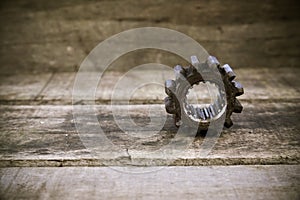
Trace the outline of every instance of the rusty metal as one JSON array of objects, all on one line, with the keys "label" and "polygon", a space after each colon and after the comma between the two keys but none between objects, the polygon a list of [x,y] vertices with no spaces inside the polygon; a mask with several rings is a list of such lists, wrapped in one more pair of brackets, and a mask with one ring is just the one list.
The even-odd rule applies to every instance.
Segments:
[{"label": "rusty metal", "polygon": [[[178,65],[174,67],[175,76],[175,80],[165,80],[165,91],[168,96],[165,99],[165,105],[166,111],[174,116],[175,125],[179,126],[183,124],[189,126],[198,126],[198,130],[207,130],[212,121],[220,120],[225,117],[224,127],[230,128],[233,124],[231,117],[232,113],[241,113],[243,109],[241,104],[236,97],[241,95],[244,93],[243,86],[238,82],[234,80],[236,76],[231,67],[227,64],[221,66],[217,59],[210,55],[204,63],[199,62],[196,56],[192,56],[191,61],[192,65],[185,67]],[[211,84],[218,89],[217,97],[209,104],[200,106],[189,104],[187,99],[187,95],[194,85],[197,85],[201,83]]]}]

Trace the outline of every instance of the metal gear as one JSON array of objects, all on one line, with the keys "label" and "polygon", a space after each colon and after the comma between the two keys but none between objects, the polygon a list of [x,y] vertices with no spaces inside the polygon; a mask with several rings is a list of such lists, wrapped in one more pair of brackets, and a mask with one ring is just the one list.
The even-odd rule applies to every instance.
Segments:
[{"label": "metal gear", "polygon": [[[173,114],[175,123],[176,126],[185,125],[195,127],[200,131],[208,130],[210,122],[220,120],[225,117],[224,126],[228,128],[234,125],[230,117],[232,113],[241,113],[243,108],[241,104],[236,97],[241,95],[244,93],[243,86],[238,82],[234,80],[236,75],[228,64],[221,66],[218,60],[210,55],[204,63],[200,63],[196,56],[192,56],[191,59],[192,66],[183,67],[179,65],[174,67],[175,76],[175,80],[165,80],[165,91],[168,96],[165,99],[165,107],[168,114]],[[203,84],[210,85],[218,89],[214,100],[213,98],[210,103],[202,105],[189,103],[187,96],[189,92],[193,87],[193,85]]]}]

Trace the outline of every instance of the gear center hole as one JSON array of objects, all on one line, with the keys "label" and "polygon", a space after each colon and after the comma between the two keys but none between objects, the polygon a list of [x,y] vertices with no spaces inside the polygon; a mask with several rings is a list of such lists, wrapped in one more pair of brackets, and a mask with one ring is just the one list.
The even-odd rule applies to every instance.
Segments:
[{"label": "gear center hole", "polygon": [[185,100],[184,105],[185,112],[193,119],[197,121],[209,120],[215,117],[220,111],[219,107],[220,108],[221,106],[216,105],[220,97],[219,93],[219,89],[216,84],[209,82],[199,82],[199,84],[196,84],[192,85],[192,87],[188,89]]}]

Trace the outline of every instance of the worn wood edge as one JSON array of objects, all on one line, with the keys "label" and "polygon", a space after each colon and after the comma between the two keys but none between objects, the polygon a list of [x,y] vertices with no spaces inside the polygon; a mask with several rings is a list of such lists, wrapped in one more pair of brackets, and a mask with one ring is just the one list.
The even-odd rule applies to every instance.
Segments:
[{"label": "worn wood edge", "polygon": [[[19,99],[15,100],[2,100],[4,99],[0,100],[0,106],[23,106],[30,105],[28,106],[49,105],[67,105],[65,106],[72,105],[93,105],[94,102],[97,105],[111,105],[111,100],[100,99],[96,99],[95,101],[84,100],[79,102],[74,103],[71,99],[62,99],[46,100],[42,99],[28,100],[27,99],[23,100]],[[251,103],[298,103],[300,102],[300,98],[288,98],[290,99],[282,98],[273,98],[265,99],[261,98],[253,99],[240,99],[238,98],[240,102]],[[135,105],[156,104],[161,104],[163,103],[163,99],[157,99],[159,100],[151,99],[141,99],[139,100],[131,100],[130,103]],[[129,101],[124,101],[120,100],[118,101],[114,101],[114,103],[116,103],[120,105],[127,105],[125,104]]]},{"label": "worn wood edge", "polygon": [[257,157],[234,157],[194,158],[178,158],[173,160],[160,158],[159,159],[151,158],[142,158],[136,159],[129,157],[131,156],[126,157],[122,156],[115,159],[106,159],[86,158],[76,159],[66,158],[44,159],[16,159],[12,158],[8,159],[0,158],[0,168],[11,167],[68,167],[75,166],[79,167],[88,166],[92,167],[97,166],[97,167],[118,166],[134,166],[138,167],[161,166],[216,166],[223,165],[221,166],[234,165],[282,165],[280,164],[289,165],[296,165],[300,164],[300,157],[298,153],[294,155],[286,156],[277,155],[279,156]]},{"label": "worn wood edge", "polygon": [[237,199],[297,199],[299,196],[299,165],[245,165],[247,166],[187,166],[149,167],[38,167],[30,167],[0,168],[0,174],[2,177],[1,181],[0,194],[3,199],[50,199],[92,199],[135,199],[142,196],[151,199]]}]

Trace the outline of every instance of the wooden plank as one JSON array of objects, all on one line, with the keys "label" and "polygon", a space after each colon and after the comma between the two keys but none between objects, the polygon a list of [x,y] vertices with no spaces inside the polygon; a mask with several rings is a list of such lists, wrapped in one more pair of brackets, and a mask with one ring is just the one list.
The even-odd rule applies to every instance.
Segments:
[{"label": "wooden plank", "polygon": [[240,166],[184,167],[144,167],[133,168],[117,167],[113,168],[105,167],[78,167],[56,168],[4,168],[0,169],[0,193],[2,198],[7,199],[86,199],[142,199],[187,199],[270,199],[274,200],[279,199],[297,199],[299,196],[299,165],[286,165],[270,166]]},{"label": "wooden plank", "polygon": [[[118,32],[125,29],[124,24],[130,24],[148,26],[152,24],[174,24],[179,26],[184,25],[191,27],[214,25],[222,33],[224,27],[232,25],[247,25],[251,26],[257,23],[261,23],[261,30],[274,22],[285,23],[293,22],[297,21],[299,16],[297,7],[292,0],[284,2],[262,2],[258,1],[244,2],[237,2],[234,0],[230,0],[226,2],[212,1],[211,2],[205,1],[201,2],[195,1],[191,1],[183,3],[179,0],[171,2],[163,1],[158,4],[151,2],[142,2],[135,4],[129,1],[101,2],[91,2],[87,3],[81,0],[76,2],[55,2],[55,9],[51,9],[53,3],[46,3],[42,6],[36,1],[28,2],[28,6],[19,3],[11,4],[7,3],[2,3],[3,10],[1,13],[2,21],[6,26],[1,28],[8,38],[13,40],[3,41],[4,43],[15,41],[12,38],[25,42],[17,34],[18,30],[22,30],[25,37],[32,41],[42,41],[49,40],[49,36],[58,34],[64,37],[75,37],[78,32],[84,31],[83,36],[104,34],[105,38]],[[250,33],[259,37],[263,31],[255,32],[255,29],[249,29],[246,34],[239,35],[240,38]],[[263,36],[264,38],[278,33],[276,25],[275,29],[268,32],[269,34]],[[293,33],[293,30],[298,30],[294,27],[290,26],[288,30],[279,31],[280,33],[285,32]],[[94,25],[100,25],[101,29],[95,33],[95,29]],[[115,5],[117,5],[123,8],[121,14]],[[118,22],[121,26],[117,28],[113,24]],[[29,30],[38,30],[30,34]],[[90,13],[81,12],[88,9]],[[201,30],[202,36],[206,32]],[[113,26],[110,29],[110,22]],[[161,12],[162,7],[165,12]],[[101,11],[101,16],[97,13]],[[11,26],[13,22],[16,26]],[[87,29],[91,33],[86,33]],[[173,13],[182,13],[179,15]],[[143,10],[143,12],[138,11]]]},{"label": "wooden plank", "polygon": [[[82,44],[82,48],[86,47],[93,48],[92,43],[100,42],[113,35],[126,30],[139,27],[136,25],[146,25],[146,23],[126,22],[117,22],[112,20],[78,19],[70,22],[64,19],[60,20],[53,18],[51,18],[46,21],[46,15],[39,15],[35,17],[37,21],[33,21],[25,26],[15,26],[9,25],[4,29],[2,34],[8,39],[0,42],[1,46],[12,46],[17,45],[21,46],[26,45],[44,45],[45,42],[48,45],[62,43],[65,45],[69,43],[69,46]],[[255,23],[247,24],[224,24],[220,25],[212,24],[203,24],[200,26],[199,24],[189,25],[185,24],[163,23],[163,27],[175,30],[184,33],[200,42],[210,41],[218,43],[219,42],[225,42],[230,43],[248,41],[254,42],[267,40],[267,42],[280,40],[290,38],[299,39],[297,36],[299,32],[298,28],[300,21],[289,21],[287,22],[277,21],[266,24],[260,21]],[[16,33],[20,30],[25,31],[23,39]],[[40,31],[34,34],[29,34],[30,29]],[[168,38],[161,38],[162,42],[170,40]],[[72,34],[65,34],[65,32],[69,32]],[[56,52],[48,52],[52,54]],[[43,23],[42,24],[43,20],[47,22]],[[65,28],[62,31],[61,27]],[[51,26],[51,28],[46,27]]]},{"label": "wooden plank", "polygon": [[[136,4],[129,1],[118,1],[110,2],[104,1],[87,3],[81,0],[74,2],[56,2],[54,6],[51,2],[41,5],[38,1],[34,0],[26,3],[19,2],[13,5],[7,2],[2,3],[0,35],[2,39],[0,47],[1,73],[9,73],[13,67],[18,72],[27,71],[50,72],[54,71],[71,72],[75,71],[85,57],[98,43],[111,36],[125,30],[140,27],[165,27],[180,31],[192,37],[201,43],[210,53],[223,58],[224,62],[228,62],[235,66],[243,67],[256,66],[279,67],[284,66],[297,67],[299,62],[298,48],[299,44],[299,5],[292,0],[281,2],[276,1],[264,2],[257,1],[245,2],[230,0],[225,2],[215,1],[191,1],[183,3],[178,0],[171,3],[164,1],[159,3],[143,2]],[[129,67],[135,66],[137,58],[142,61],[148,60],[155,61],[155,57],[159,57],[163,63],[174,65],[173,57],[160,53],[154,55],[141,53],[126,59]],[[122,7],[122,13],[117,9],[116,5]]]},{"label": "wooden plank", "polygon": [[[198,137],[187,150],[183,156],[170,154],[164,157],[160,154],[148,154],[153,150],[161,148],[168,144],[176,134],[177,130],[174,126],[172,116],[167,116],[166,122],[162,128],[158,128],[158,124],[153,124],[150,129],[144,129],[137,132],[131,131],[124,133],[116,123],[112,114],[111,106],[96,106],[96,112],[100,125],[106,136],[118,150],[106,146],[100,147],[101,155],[94,157],[92,149],[86,149],[80,137],[90,137],[92,142],[99,132],[99,125],[90,123],[89,116],[83,116],[87,121],[76,125],[86,125],[96,131],[83,133],[88,135],[78,135],[72,113],[72,106],[53,106],[49,105],[39,106],[1,106],[0,118],[1,146],[1,166],[72,166],[77,165],[81,166],[124,165],[149,165],[150,160],[152,165],[210,165],[263,164],[286,163],[299,163],[300,141],[298,131],[300,127],[298,122],[299,110],[299,104],[291,103],[263,103],[254,105],[250,103],[243,102],[244,110],[242,114],[233,116],[234,126],[230,129],[224,130],[208,157],[202,156],[201,151],[201,145],[204,139],[203,137]],[[149,124],[149,109],[156,113],[165,111],[163,105],[136,105],[132,106],[118,106],[122,111],[117,117],[124,117],[123,115],[128,108],[134,122],[141,126]],[[163,120],[157,116],[152,119]],[[188,136],[180,139],[184,140],[189,138]]]},{"label": "wooden plank", "polygon": [[[242,2],[233,0],[229,0],[225,2],[221,1],[206,1],[200,2],[193,0],[183,3],[179,0],[175,0],[171,3],[167,1],[162,1],[158,3],[154,2],[141,2],[137,4],[130,0],[110,2],[111,1],[87,2],[83,0],[69,1],[59,1],[49,2],[41,4],[38,0],[30,0],[26,2],[18,1],[14,3],[7,1],[2,3],[3,10],[0,14],[4,17],[19,13],[21,15],[16,17],[7,19],[16,22],[21,22],[29,19],[28,13],[34,13],[42,15],[45,13],[53,13],[53,18],[61,18],[63,17],[59,14],[63,12],[66,16],[65,20],[77,20],[80,15],[85,19],[92,19],[95,17],[100,20],[111,19],[122,21],[141,21],[158,22],[169,21],[175,23],[182,24],[186,23],[190,25],[197,23],[206,24],[223,24],[227,22],[231,22],[235,24],[244,23],[251,23],[259,21],[288,20],[297,19],[298,15],[298,3],[292,0],[284,1],[273,1],[263,2],[256,0],[248,2]],[[90,13],[82,13],[82,10],[90,10]],[[123,8],[121,14],[117,8]],[[179,11],[181,11],[182,15],[176,15]],[[208,19],[202,16],[212,16]],[[165,12],[160,12],[163,7]],[[100,9],[102,15],[98,14]],[[136,13],[133,11],[141,11]]]},{"label": "wooden plank", "polygon": [[[218,27],[192,27],[172,25],[168,25],[164,26],[187,34],[199,42],[209,53],[218,57],[223,62],[227,62],[234,66],[242,68],[257,66],[258,67],[297,67],[299,62],[298,48],[300,40],[297,36],[285,32],[274,34],[269,34],[270,30],[273,29],[273,25],[268,26],[263,32],[261,29],[261,24],[248,26],[242,25],[234,27],[224,27],[224,31],[228,30],[227,34],[219,33]],[[49,72],[55,71],[62,72],[74,72],[78,67],[90,51],[103,40],[113,35],[108,33],[107,36],[96,35],[80,36],[73,38],[68,36],[62,36],[58,33],[54,37],[54,41],[28,42],[22,43],[4,44],[0,46],[0,59],[2,63],[1,70],[1,74],[13,73],[10,70],[18,66],[14,71],[21,73],[22,71]],[[183,60],[169,53],[160,51],[145,50],[133,52],[120,59],[119,62],[113,63],[111,67],[123,71],[129,70],[139,63],[159,62],[169,65],[175,65]],[[288,25],[276,24],[275,27],[280,26],[279,31],[283,31],[292,27],[299,27],[299,23],[289,23]],[[270,37],[262,38],[255,38],[255,34],[244,34],[252,28],[257,32],[261,32],[261,35],[271,35]],[[112,44],[112,49],[117,48],[120,44]],[[136,26],[128,24],[126,29],[133,28]],[[116,27],[120,27],[120,23],[113,23]],[[167,38],[163,38],[161,42],[165,42]],[[86,30],[87,33],[95,31]],[[238,35],[244,35],[240,39]],[[96,23],[94,26],[99,27]],[[233,30],[241,30],[239,31],[231,31]],[[105,24],[111,24],[110,22]],[[204,29],[205,33],[202,33]],[[85,24],[85,22],[80,23]],[[85,33],[80,34],[85,35]]]},{"label": "wooden plank", "polygon": [[[48,103],[55,104],[72,104],[72,94],[74,82],[76,75],[75,73],[55,73],[52,78],[51,74],[45,73],[46,74],[34,75],[29,74],[9,76],[1,76],[0,89],[0,101],[4,104],[44,104]],[[98,103],[110,103],[113,92],[120,94],[113,100],[118,101],[124,101],[125,96],[132,93],[131,102],[136,103],[162,103],[165,96],[166,96],[163,85],[165,80],[170,79],[174,79],[174,74],[172,69],[168,70],[159,71],[149,70],[144,71],[138,70],[133,71],[126,75],[126,80],[124,77],[125,73],[108,71],[104,74],[98,87],[95,98]],[[272,101],[297,101],[300,95],[299,88],[299,83],[298,79],[300,72],[298,68],[284,68],[280,69],[260,68],[250,68],[246,69],[236,69],[237,80],[244,85],[245,94],[237,98],[246,101],[253,101],[257,100]],[[156,82],[156,84],[145,85],[138,88],[130,88],[135,82],[146,83]],[[125,81],[120,89],[114,88],[122,76]],[[45,82],[51,78],[47,84]],[[135,91],[131,89],[136,89]]]},{"label": "wooden plank", "polygon": [[49,73],[46,73],[37,75],[33,73],[34,74],[26,74],[2,75],[0,79],[0,99],[11,101],[9,100],[31,100],[38,99],[40,95],[43,91],[49,82],[51,81],[53,74]]}]

